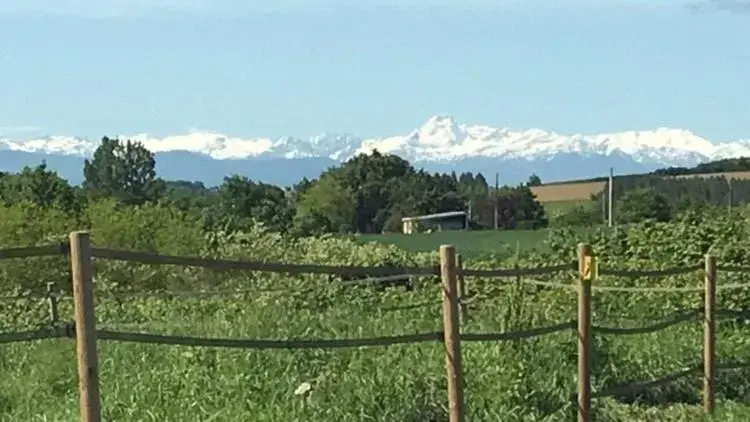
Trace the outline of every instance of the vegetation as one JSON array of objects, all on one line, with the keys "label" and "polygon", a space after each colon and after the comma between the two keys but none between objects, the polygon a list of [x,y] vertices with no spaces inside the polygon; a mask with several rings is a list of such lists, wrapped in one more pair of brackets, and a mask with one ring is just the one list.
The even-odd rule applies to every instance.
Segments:
[{"label": "vegetation", "polygon": [[51,207],[67,212],[84,227],[89,223],[80,215],[87,203],[108,199],[115,200],[119,206],[139,206],[147,204],[170,206],[201,220],[205,229],[242,230],[260,222],[272,230],[302,236],[326,233],[368,233],[401,232],[401,217],[469,209],[474,227],[492,227],[497,209],[498,226],[505,229],[546,227],[547,222],[543,207],[536,201],[527,185],[491,190],[482,174],[432,174],[416,169],[408,162],[394,155],[383,155],[377,152],[356,156],[340,166],[328,169],[316,180],[304,180],[290,189],[259,183],[237,175],[228,176],[220,186],[208,188],[199,182],[160,180],[156,172],[154,155],[139,143],[104,137],[91,160],[86,160],[83,171],[86,180],[80,188],[71,186],[43,164],[35,168],[27,168],[17,174],[0,174],[0,197],[6,205],[27,202],[46,209]]},{"label": "vegetation", "polygon": [[549,234],[548,230],[504,230],[500,231],[484,230],[482,231],[451,231],[406,235],[402,234],[366,235],[355,237],[358,242],[377,242],[396,246],[410,252],[428,252],[437,250],[441,244],[451,244],[455,246],[462,256],[477,259],[507,258],[518,253],[525,253],[535,250],[544,250],[544,242]]},{"label": "vegetation", "polygon": [[750,171],[750,160],[746,157],[741,157],[739,158],[735,158],[719,160],[707,163],[700,164],[692,168],[680,167],[671,167],[654,171],[652,174],[669,176],[690,175],[694,175],[715,173],[738,172],[743,172]]},{"label": "vegetation", "polygon": [[[614,215],[616,223],[629,223],[652,218],[664,221],[672,219],[687,210],[695,210],[705,207],[723,207],[731,212],[732,208],[750,203],[750,178],[737,176],[748,176],[743,173],[727,173],[694,177],[692,172],[672,177],[669,173],[679,171],[674,169],[667,169],[659,173],[644,175],[623,176],[615,178],[613,191]],[[591,191],[591,199],[586,201],[581,200],[562,202],[544,203],[549,215],[550,225],[559,227],[568,225],[589,226],[593,222],[602,222],[606,209],[608,182],[601,182],[601,186]],[[546,185],[536,189],[546,189],[551,192],[558,188],[569,193],[575,190],[575,185]],[[705,164],[699,168],[717,169],[722,168]],[[549,198],[551,194],[545,191],[544,196]],[[592,184],[581,184],[581,189]]]},{"label": "vegetation", "polygon": [[[61,242],[71,230],[89,228],[95,245],[157,253],[276,262],[377,266],[433,266],[438,262],[435,246],[455,238],[459,253],[469,252],[466,267],[479,269],[542,266],[572,262],[577,242],[588,241],[599,255],[602,268],[640,269],[695,265],[711,250],[723,265],[747,265],[750,255],[750,210],[739,206],[731,213],[710,205],[673,210],[669,197],[648,189],[629,194],[631,202],[648,206],[630,208],[634,219],[652,217],[615,230],[562,228],[518,233],[518,240],[544,234],[542,247],[522,246],[509,235],[494,255],[474,253],[485,247],[450,236],[479,236],[463,232],[388,237],[394,245],[368,241],[407,213],[440,211],[469,202],[480,217],[494,194],[479,175],[431,175],[417,171],[397,157],[382,155],[362,156],[288,190],[234,176],[212,189],[197,183],[159,181],[147,152],[137,144],[109,144],[87,164],[87,184],[73,188],[43,166],[0,177],[0,248]],[[211,420],[306,421],[442,421],[447,420],[443,349],[437,342],[369,349],[270,351],[212,349],[100,342],[100,370],[105,420],[170,421]],[[117,330],[237,338],[361,338],[440,330],[440,289],[435,278],[424,278],[410,291],[397,287],[344,287],[337,277],[225,272],[96,260],[95,271],[98,325]],[[570,395],[575,389],[576,358],[574,333],[566,332],[521,341],[464,343],[469,421],[563,421],[572,419]],[[74,346],[69,340],[0,344],[0,420],[77,420],[78,408]],[[702,332],[699,323],[687,323],[650,334],[631,336],[595,335],[593,388],[597,392],[621,383],[658,378],[696,363],[701,358]],[[472,301],[464,332],[506,332],[554,324],[574,319],[576,298],[573,290],[473,277],[467,281]],[[595,419],[602,421],[662,420],[679,421],[701,420],[698,379],[692,376],[637,395],[595,400]],[[595,292],[593,322],[604,327],[633,327],[653,324],[681,309],[701,306],[701,295],[678,292]],[[64,257],[0,261],[0,296],[42,294],[46,282],[54,282],[59,291],[70,294],[68,262]],[[750,409],[746,404],[750,374],[748,370],[720,372],[717,388],[720,407],[715,420],[748,420]],[[50,323],[45,304],[37,298],[0,302],[0,332],[17,331]],[[718,362],[750,360],[746,320],[732,319],[718,323]],[[544,215],[524,186],[503,189],[506,211],[500,212],[504,227],[517,227],[530,216],[541,227]],[[654,279],[600,278],[596,286],[669,287],[700,286],[698,273]],[[722,309],[745,310],[750,304],[750,288],[721,290],[717,302]],[[198,298],[172,297],[163,291],[231,290],[234,294]],[[747,282],[741,273],[720,273],[720,284]],[[568,284],[572,275],[563,273],[534,280]],[[313,385],[309,396],[296,396],[293,391],[304,381]],[[437,241],[417,248],[399,242],[405,238]],[[71,301],[62,300],[60,319],[72,319]],[[360,231],[359,237],[323,234],[320,226],[336,232]],[[670,204],[668,222],[655,212]],[[122,177],[130,167],[143,177]]]},{"label": "vegetation", "polygon": [[[727,173],[746,172],[750,171],[750,158],[746,157],[735,158],[718,160],[706,163],[702,163],[690,168],[686,167],[670,167],[662,169],[658,169],[652,172],[644,174],[630,174],[617,177],[624,177],[629,178],[655,175],[658,176],[685,176],[714,175],[722,173]],[[596,182],[604,182],[608,181],[608,176],[600,176],[589,178],[576,180],[575,182],[569,181],[559,181],[544,183],[548,186],[553,185],[562,185],[576,183],[582,184]]]},{"label": "vegetation", "polygon": [[[668,199],[673,216],[690,207],[705,205],[718,205],[729,206],[749,203],[750,199],[750,158],[737,158],[700,164],[692,168],[674,167],[657,170],[647,174],[617,175],[613,192],[616,201],[631,190],[652,189]],[[531,189],[539,201],[543,203],[554,225],[565,225],[570,221],[579,222],[599,216],[608,190],[608,177],[598,177],[583,180],[545,183],[533,185]],[[570,208],[570,204],[578,205],[571,210],[571,217],[555,211],[565,208]],[[556,222],[556,217],[563,218]]]},{"label": "vegetation", "polygon": [[[445,420],[445,390],[442,349],[437,343],[362,350],[284,351],[235,351],[103,342],[100,349],[101,377],[106,419],[159,420],[234,420],[248,414],[266,420]],[[358,338],[429,331],[440,329],[440,291],[434,279],[425,279],[414,291],[344,288],[322,276],[289,277],[282,275],[230,273],[97,261],[97,314],[102,328],[237,338]],[[141,207],[139,212],[100,207],[91,228],[95,244],[173,254],[194,254],[269,261],[323,263],[338,265],[435,265],[436,253],[410,253],[391,246],[327,237],[294,240],[258,227],[247,232],[204,237],[199,223],[189,227],[181,216],[156,206]],[[575,342],[573,333],[561,333],[519,342],[469,343],[464,346],[470,420],[570,420],[569,395],[575,389]],[[745,216],[728,217],[721,211],[714,220],[690,213],[672,223],[642,223],[618,232],[599,230],[587,234],[564,230],[552,230],[544,251],[501,260],[468,260],[469,268],[550,265],[572,260],[577,241],[588,240],[601,255],[602,267],[651,268],[698,263],[706,250],[713,250],[724,264],[744,264],[750,255],[746,239],[750,232]],[[74,347],[64,340],[2,345],[0,376],[10,382],[0,395],[2,420],[74,420],[77,406]],[[594,386],[597,391],[621,383],[660,377],[701,359],[701,330],[699,324],[687,324],[640,336],[595,336]],[[502,289],[498,280],[469,279],[475,302],[465,332],[510,331],[558,323],[575,317],[575,294],[567,289],[541,289],[525,285]],[[680,380],[635,398],[596,400],[598,420],[699,420],[699,387],[695,378]],[[642,326],[663,319],[680,308],[699,306],[700,296],[682,293],[602,293],[595,294],[594,323],[604,326]],[[17,246],[22,238],[41,243],[60,238],[70,228],[62,213],[12,205],[5,208],[3,225],[4,242]],[[3,284],[8,289],[40,290],[39,280],[54,280],[67,290],[67,272],[65,259],[42,258],[2,262]],[[721,406],[718,420],[741,420],[750,413],[741,403],[750,372],[722,372],[718,388]],[[3,303],[2,332],[46,323],[46,309],[37,299]],[[745,321],[724,321],[719,326],[719,361],[748,359]],[[156,292],[164,290],[248,289],[252,292],[226,297],[176,300],[162,297],[109,298],[114,294]],[[750,290],[722,290],[718,302],[722,308],[745,309]],[[659,287],[699,285],[697,275],[659,278]],[[602,278],[598,285],[651,286],[654,280]],[[307,400],[292,394],[302,382],[313,382],[313,391]],[[722,273],[722,284],[743,281],[740,277]],[[62,318],[72,318],[70,301],[63,301]],[[540,280],[566,283],[565,273]],[[387,309],[426,302],[432,305],[411,309]],[[42,225],[26,224],[31,212]]]}]

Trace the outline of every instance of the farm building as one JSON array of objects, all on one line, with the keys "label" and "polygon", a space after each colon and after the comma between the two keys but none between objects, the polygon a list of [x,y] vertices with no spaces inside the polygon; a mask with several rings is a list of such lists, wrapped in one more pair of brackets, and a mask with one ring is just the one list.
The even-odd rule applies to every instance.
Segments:
[{"label": "farm building", "polygon": [[453,211],[434,214],[418,216],[406,217],[402,218],[403,230],[403,234],[410,234],[424,230],[461,230],[468,229],[468,214],[464,211]]}]

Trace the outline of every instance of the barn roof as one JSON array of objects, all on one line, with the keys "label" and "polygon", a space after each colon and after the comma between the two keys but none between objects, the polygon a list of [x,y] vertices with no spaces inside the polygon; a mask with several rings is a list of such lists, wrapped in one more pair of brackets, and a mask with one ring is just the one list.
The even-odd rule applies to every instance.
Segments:
[{"label": "barn roof", "polygon": [[444,212],[440,213],[417,216],[413,216],[407,217],[402,218],[402,222],[411,221],[415,221],[434,220],[447,218],[454,217],[465,216],[467,213],[464,211],[452,211],[448,212]]}]

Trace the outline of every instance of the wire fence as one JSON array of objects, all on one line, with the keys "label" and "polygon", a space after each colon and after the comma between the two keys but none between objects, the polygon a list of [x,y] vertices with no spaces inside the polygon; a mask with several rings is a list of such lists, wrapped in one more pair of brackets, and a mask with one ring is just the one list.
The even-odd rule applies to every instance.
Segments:
[{"label": "wire fence", "polygon": [[[750,273],[750,267],[716,265],[715,258],[709,255],[703,264],[657,270],[623,270],[607,268],[599,269],[596,259],[584,246],[579,252],[579,261],[567,264],[537,268],[491,269],[464,269],[456,259],[454,247],[441,246],[441,264],[433,267],[370,267],[291,264],[222,260],[182,257],[91,247],[86,232],[71,233],[71,242],[57,245],[0,250],[0,260],[42,256],[67,255],[71,258],[72,296],[52,292],[49,285],[47,293],[0,297],[0,301],[39,299],[48,301],[53,322],[57,321],[55,306],[59,300],[74,299],[77,320],[22,332],[0,333],[0,344],[49,339],[73,339],[88,346],[89,353],[78,353],[79,367],[88,368],[97,367],[95,341],[110,341],[183,346],[246,349],[324,349],[374,347],[432,342],[445,344],[447,356],[454,364],[448,366],[450,422],[463,420],[463,385],[460,361],[460,343],[465,342],[515,341],[567,331],[578,333],[579,359],[578,389],[577,394],[579,420],[591,420],[591,399],[637,393],[703,371],[704,379],[704,409],[710,413],[714,407],[714,380],[716,371],[750,367],[741,363],[715,364],[715,324],[718,320],[750,317],[750,310],[715,309],[715,295],[717,290],[749,288],[750,283],[716,284],[716,271]],[[415,277],[441,277],[443,286],[443,330],[405,335],[350,339],[312,339],[262,340],[195,337],[100,329],[94,328],[93,289],[91,262],[93,258],[153,264],[189,266],[218,270],[238,270],[292,274],[324,274],[364,277],[340,282],[344,285],[378,284],[409,280]],[[704,324],[704,359],[701,363],[658,379],[631,383],[592,393],[590,383],[590,364],[591,334],[614,335],[632,335],[652,333],[680,324],[702,320]],[[543,287],[574,290],[578,292],[579,306],[577,319],[548,326],[510,332],[476,333],[459,332],[459,315],[472,300],[465,295],[465,277],[514,278],[513,282]],[[600,326],[591,323],[591,291],[680,293],[703,292],[705,303],[703,308],[681,310],[664,320],[646,326],[629,328]],[[664,277],[696,273],[703,269],[704,283],[699,287],[675,287],[653,286],[641,287],[592,285],[591,281],[602,275],[629,279]],[[128,297],[195,298],[257,293],[258,289],[239,290],[143,292],[114,293],[113,297]],[[89,372],[81,379],[82,402],[97,404],[81,408],[84,421],[99,420],[98,374]],[[576,273],[577,283],[556,283],[522,277],[546,276],[565,272]],[[387,311],[438,305],[438,302],[429,301],[381,309]]]}]

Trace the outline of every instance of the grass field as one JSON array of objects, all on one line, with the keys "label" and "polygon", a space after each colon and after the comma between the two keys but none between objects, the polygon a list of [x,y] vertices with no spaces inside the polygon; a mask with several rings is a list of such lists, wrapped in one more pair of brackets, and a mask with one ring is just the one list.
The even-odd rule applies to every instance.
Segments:
[{"label": "grass field", "polygon": [[514,230],[502,231],[486,230],[464,231],[458,230],[428,233],[417,233],[409,235],[398,234],[376,235],[362,235],[357,237],[357,241],[364,242],[374,241],[386,244],[391,244],[408,251],[413,252],[436,251],[443,244],[453,244],[463,256],[473,257],[487,256],[493,254],[502,257],[508,256],[518,251],[522,253],[535,249],[543,248],[543,243],[548,234],[548,230]]},{"label": "grass field", "polygon": [[[366,349],[253,351],[101,342],[99,347],[103,421],[181,422],[186,421],[350,422],[373,421],[440,422],[447,420],[443,345],[434,343]],[[98,301],[99,328],[174,334],[237,338],[361,338],[439,330],[441,326],[440,292],[435,284],[410,294],[399,290],[384,294],[322,293],[311,299],[288,292],[255,294],[223,299],[184,300],[144,299],[120,302]],[[466,343],[463,348],[469,421],[566,421],[574,419],[568,395],[575,390],[575,334],[566,332],[518,342]],[[0,346],[0,420],[73,422],[78,420],[77,379],[73,343],[62,339]],[[657,378],[701,358],[700,326],[678,326],[647,336],[599,338],[593,367],[595,390],[621,382]],[[561,322],[574,315],[574,295],[567,292],[534,293],[534,289],[495,295],[472,307],[472,319],[463,327],[466,332],[504,332]],[[642,396],[635,404],[611,399],[595,400],[595,420],[616,422],[649,421],[681,422],[702,420],[696,379],[680,380]],[[747,373],[721,374],[718,421],[745,421],[750,415],[750,408],[734,400],[750,391]],[[647,313],[640,298],[620,296],[595,303],[597,322],[608,325],[627,324],[622,315],[642,320]],[[721,327],[720,356],[748,357],[746,328]],[[41,306],[28,303],[4,308],[3,332],[13,316],[28,315]],[[310,382],[313,388],[307,398],[293,394],[302,382]],[[433,305],[414,309],[386,311],[387,307],[421,304],[426,300]],[[68,303],[63,315],[72,314]],[[530,295],[526,302],[518,294]]]},{"label": "grass field", "polygon": [[571,200],[567,201],[547,202],[542,203],[543,206],[548,217],[561,214],[569,211],[573,208],[577,206],[592,204],[594,202],[586,198],[586,200]]}]

